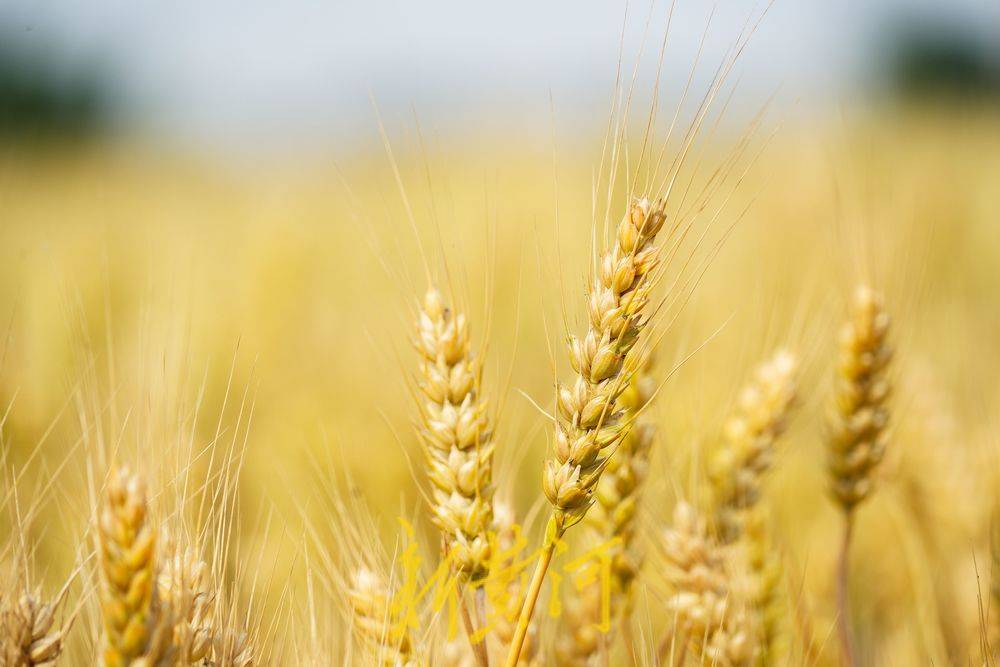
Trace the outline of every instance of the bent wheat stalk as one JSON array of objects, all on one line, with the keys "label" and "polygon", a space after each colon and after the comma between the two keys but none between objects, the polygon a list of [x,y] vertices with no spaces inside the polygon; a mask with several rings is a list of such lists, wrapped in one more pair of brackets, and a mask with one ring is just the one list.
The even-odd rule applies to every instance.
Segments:
[{"label": "bent wheat stalk", "polygon": [[559,385],[557,393],[555,456],[546,462],[542,482],[543,490],[553,509],[540,556],[530,583],[506,663],[507,667],[516,665],[532,614],[557,542],[569,528],[583,519],[594,500],[594,490],[614,450],[631,426],[621,413],[618,399],[628,386],[635,371],[635,360],[629,357],[648,318],[645,312],[657,274],[660,253],[654,239],[665,223],[664,202],[633,201],[617,229],[615,242],[600,258],[598,273],[589,291],[589,330],[582,340],[571,336],[569,343],[570,360],[576,375],[572,385]]},{"label": "bent wheat stalk", "polygon": [[838,630],[844,664],[854,666],[856,660],[851,631],[848,597],[848,561],[853,525],[854,508],[872,493],[874,470],[883,457],[888,437],[889,414],[886,404],[890,391],[887,369],[892,353],[887,341],[890,319],[883,306],[882,298],[868,286],[860,286],[855,293],[850,320],[843,327],[840,333],[834,404],[830,414],[827,441],[832,494],[845,515],[845,526],[837,569]]}]

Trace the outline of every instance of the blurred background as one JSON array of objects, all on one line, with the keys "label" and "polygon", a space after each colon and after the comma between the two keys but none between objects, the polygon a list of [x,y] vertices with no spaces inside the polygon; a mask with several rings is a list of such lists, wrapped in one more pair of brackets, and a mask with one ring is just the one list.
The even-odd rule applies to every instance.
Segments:
[{"label": "blurred background", "polygon": [[[8,131],[101,131],[150,143],[262,155],[269,151],[334,153],[373,143],[371,95],[389,117],[416,115],[439,132],[476,132],[499,123],[513,131],[547,136],[551,103],[561,131],[600,125],[616,63],[626,3],[586,2],[513,2],[491,8],[455,2],[378,2],[124,3],[106,0],[82,4],[9,0],[0,9],[3,62],[3,122]],[[782,90],[781,112],[809,116],[865,99],[928,94],[982,97],[997,92],[1000,7],[988,0],[885,0],[774,2],[739,67],[744,100],[733,113],[755,113],[763,95]],[[673,55],[666,63],[666,80],[685,76],[711,14],[712,26],[703,54],[706,64],[717,63],[747,20],[765,5],[741,0],[727,3],[678,2],[674,8]],[[661,35],[670,3],[632,5],[628,40],[639,41],[646,15],[652,16],[652,35]],[[656,67],[656,57],[649,55],[643,66]],[[649,51],[655,52],[659,38],[650,37]]]},{"label": "blurred background", "polygon": [[[628,141],[637,145],[649,111],[664,30],[670,21],[657,107],[661,133],[677,107],[685,128],[721,63],[752,32],[688,164],[695,183],[728,157],[765,106],[768,111],[736,173],[710,200],[720,219],[709,238],[740,220],[663,339],[659,372],[670,379],[654,412],[664,435],[648,512],[662,519],[679,490],[697,495],[694,473],[752,366],[778,346],[792,346],[803,359],[802,405],[770,489],[782,535],[824,636],[833,619],[830,579],[837,515],[825,498],[820,430],[837,326],[854,283],[868,279],[885,291],[898,323],[898,445],[885,468],[885,489],[858,520],[859,617],[865,654],[887,664],[964,662],[977,634],[977,563],[986,563],[986,527],[995,480],[1000,373],[1000,187],[1000,3],[990,0],[778,0],[766,10],[763,3],[677,0],[677,5],[603,2],[156,2],[5,0],[0,6],[0,327],[5,333],[0,375],[4,454],[10,466],[30,462],[40,485],[57,478],[40,511],[54,520],[33,529],[41,571],[56,587],[75,557],[87,523],[87,432],[103,419],[142,466],[180,450],[177,440],[245,442],[237,551],[300,578],[304,518],[324,523],[323,486],[348,474],[392,535],[395,516],[421,506],[419,452],[411,434],[413,353],[409,347],[415,301],[425,288],[425,262],[469,312],[475,337],[488,348],[487,383],[499,406],[500,485],[525,513],[535,500],[550,429],[532,403],[551,404],[553,366],[563,374],[562,327],[581,328],[593,196],[620,57],[626,82],[638,62]],[[904,535],[903,567],[880,556],[885,534]],[[259,604],[274,614],[286,592],[280,579]]]}]

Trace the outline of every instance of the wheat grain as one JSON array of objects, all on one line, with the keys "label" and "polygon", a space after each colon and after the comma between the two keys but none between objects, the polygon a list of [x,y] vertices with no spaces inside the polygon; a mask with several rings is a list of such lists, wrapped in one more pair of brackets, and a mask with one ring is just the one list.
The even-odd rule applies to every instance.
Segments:
[{"label": "wheat grain", "polygon": [[214,662],[208,663],[213,667],[252,667],[254,660],[254,649],[250,636],[245,631],[228,628],[222,631],[214,633],[214,653],[216,657]]},{"label": "wheat grain", "polygon": [[98,520],[98,552],[100,571],[99,591],[105,631],[102,654],[103,663],[108,667],[137,667],[170,664],[170,633],[169,610],[161,605],[156,588],[156,531],[149,518],[145,485],[141,478],[126,468],[115,468],[108,480]]},{"label": "wheat grain", "polygon": [[472,352],[466,316],[447,307],[439,291],[431,287],[425,296],[419,316],[416,345],[421,355],[419,386],[425,398],[418,431],[426,453],[428,475],[433,485],[432,504],[434,522],[445,534],[447,553],[456,571],[470,579],[480,579],[487,574],[491,551],[489,532],[493,517],[492,463],[494,446],[485,402],[480,395],[481,364]]}]

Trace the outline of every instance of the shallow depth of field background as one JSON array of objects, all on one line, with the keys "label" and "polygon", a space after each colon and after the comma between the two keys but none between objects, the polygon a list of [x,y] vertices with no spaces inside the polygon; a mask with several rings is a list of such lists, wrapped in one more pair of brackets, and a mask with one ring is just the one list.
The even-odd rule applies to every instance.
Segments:
[{"label": "shallow depth of field background", "polygon": [[[565,373],[564,322],[579,331],[591,232],[591,192],[612,92],[623,8],[531,8],[514,3],[489,15],[435,4],[418,17],[402,6],[310,12],[295,2],[288,10],[178,8],[175,16],[100,2],[92,15],[23,1],[0,13],[0,406],[12,405],[2,425],[7,466],[22,465],[35,450],[31,473],[42,485],[58,473],[33,526],[39,576],[53,586],[64,579],[86,529],[86,446],[80,444],[79,396],[103,407],[105,419],[147,434],[123,445],[142,466],[172,453],[191,428],[197,442],[245,437],[245,467],[239,480],[238,555],[262,576],[257,602],[266,623],[291,624],[303,595],[304,518],[324,523],[323,484],[351,484],[372,506],[389,541],[398,515],[419,514],[419,452],[411,430],[412,308],[425,287],[423,257],[441,278],[445,267],[478,341],[488,343],[487,389],[503,407],[498,438],[500,481],[524,512],[535,502],[550,430],[535,406],[551,402],[553,369]],[[985,535],[998,471],[1000,412],[1000,10],[984,1],[935,5],[886,1],[834,11],[818,2],[776,3],[731,78],[744,77],[723,122],[699,142],[692,169],[724,160],[756,112],[778,91],[753,145],[763,151],[715,225],[720,232],[750,207],[665,335],[657,355],[663,376],[694,352],[667,380],[654,412],[661,430],[647,502],[650,527],[666,516],[677,492],[699,493],[694,474],[753,364],[780,345],[791,346],[803,359],[801,401],[768,488],[780,536],[823,638],[833,619],[831,584],[838,516],[825,497],[821,430],[837,324],[853,284],[867,275],[887,293],[898,351],[895,433],[879,493],[860,512],[853,562],[859,641],[880,664],[916,664],[925,656],[961,663],[978,637],[977,585],[984,591],[991,573]],[[696,6],[677,9],[664,77],[661,121],[672,112],[708,16]],[[753,7],[720,9],[694,80],[702,89]],[[643,55],[631,140],[637,147],[666,12],[656,7]],[[638,57],[647,8],[633,8],[625,26],[625,68]],[[376,104],[414,217],[412,226],[378,127]]]}]

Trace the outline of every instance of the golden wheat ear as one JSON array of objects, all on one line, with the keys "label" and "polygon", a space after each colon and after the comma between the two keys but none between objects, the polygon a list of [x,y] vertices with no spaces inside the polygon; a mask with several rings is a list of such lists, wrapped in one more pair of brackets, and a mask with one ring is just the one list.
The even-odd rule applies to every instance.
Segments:
[{"label": "golden wheat ear", "polygon": [[582,521],[595,501],[595,490],[614,453],[632,425],[624,417],[620,400],[638,369],[639,361],[633,352],[648,321],[647,307],[659,274],[660,252],[656,239],[666,220],[664,200],[652,202],[645,198],[632,201],[617,229],[614,242],[601,256],[588,298],[589,327],[583,338],[569,337],[569,357],[576,376],[572,384],[557,386],[554,456],[545,462],[541,489],[552,507],[552,515],[506,662],[506,667],[515,667],[556,544],[568,528]]},{"label": "golden wheat ear", "polygon": [[619,398],[628,386],[635,369],[626,362],[647,321],[645,312],[659,267],[659,248],[654,242],[665,221],[663,202],[652,203],[644,199],[633,202],[619,226],[615,241],[600,259],[597,276],[588,294],[589,330],[582,339],[571,337],[569,346],[570,360],[576,376],[571,385],[559,385],[557,396],[557,424],[554,457],[546,462],[543,474],[543,492],[553,507],[554,528],[557,535],[582,520],[593,503],[595,489],[611,455],[626,433],[629,423],[623,419]]},{"label": "golden wheat ear", "polygon": [[106,667],[124,667],[159,664],[170,659],[171,622],[169,608],[162,604],[156,589],[157,563],[156,530],[149,515],[146,486],[142,478],[123,467],[113,469],[107,483],[98,516],[97,546],[100,575],[99,592],[104,628],[101,661]]},{"label": "golden wheat ear", "polygon": [[428,476],[432,484],[432,506],[434,522],[442,532],[448,557],[453,567],[463,579],[479,580],[488,575],[491,552],[490,530],[493,520],[493,496],[492,473],[494,448],[487,403],[480,394],[482,370],[480,360],[473,354],[466,316],[444,305],[442,294],[434,287],[426,293],[418,318],[416,346],[421,355],[419,387],[423,395],[418,432],[424,447]]}]

